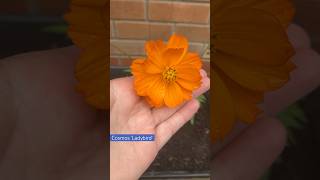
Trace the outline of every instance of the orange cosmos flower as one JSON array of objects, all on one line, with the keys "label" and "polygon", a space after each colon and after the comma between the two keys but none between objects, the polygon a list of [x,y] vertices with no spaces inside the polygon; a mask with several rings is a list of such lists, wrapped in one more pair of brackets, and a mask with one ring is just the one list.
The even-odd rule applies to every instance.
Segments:
[{"label": "orange cosmos flower", "polygon": [[108,2],[107,0],[71,0],[71,10],[65,17],[69,24],[68,34],[72,39],[75,45],[77,45],[82,51],[75,69],[75,74],[78,81],[77,88],[78,91],[83,94],[87,102],[98,109],[107,109],[108,105],[107,94],[109,90],[107,87],[107,81],[109,80],[107,70],[107,57],[109,57],[109,51],[108,47],[109,39],[109,31],[108,26],[109,20],[107,12]]},{"label": "orange cosmos flower", "polygon": [[211,106],[212,114],[211,129],[212,141],[214,142],[219,139],[223,139],[231,130],[236,120],[248,123],[254,122],[258,114],[262,112],[256,105],[263,101],[264,92],[275,90],[283,86],[289,79],[289,75],[295,66],[290,60],[294,53],[293,48],[288,40],[286,29],[292,18],[294,13],[293,7],[289,0],[267,0],[263,1],[251,0],[218,0],[211,4],[213,6],[211,24],[213,28],[211,40],[212,53],[211,58],[211,72],[213,84],[213,93],[211,97]]},{"label": "orange cosmos flower", "polygon": [[133,77],[134,75],[134,88],[139,96],[144,96],[151,106],[160,107],[165,105],[169,107],[175,107],[183,102],[192,98],[192,92],[201,86],[201,78],[200,71],[202,64],[199,56],[195,53],[188,52],[188,42],[185,37],[178,35],[172,35],[167,45],[162,40],[154,41],[150,41],[146,43],[145,47],[147,55],[147,59],[138,59],[134,60],[131,66]]}]

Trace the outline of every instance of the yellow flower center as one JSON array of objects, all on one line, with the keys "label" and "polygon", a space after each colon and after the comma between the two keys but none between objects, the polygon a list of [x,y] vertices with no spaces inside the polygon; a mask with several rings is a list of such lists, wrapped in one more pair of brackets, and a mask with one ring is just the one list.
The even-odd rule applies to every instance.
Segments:
[{"label": "yellow flower center", "polygon": [[166,67],[166,68],[162,74],[164,80],[168,83],[170,83],[176,80],[176,70],[170,67]]}]

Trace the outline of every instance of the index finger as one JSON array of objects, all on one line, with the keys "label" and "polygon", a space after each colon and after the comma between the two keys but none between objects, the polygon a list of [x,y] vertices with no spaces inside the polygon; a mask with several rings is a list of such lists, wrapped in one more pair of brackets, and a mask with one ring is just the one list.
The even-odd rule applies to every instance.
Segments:
[{"label": "index finger", "polygon": [[247,129],[224,149],[216,155],[212,162],[212,175],[214,180],[229,180],[234,179],[255,180],[259,178],[272,163],[282,151],[285,145],[286,141],[286,132],[284,128],[280,122],[277,119],[270,118],[266,119],[261,119]]}]

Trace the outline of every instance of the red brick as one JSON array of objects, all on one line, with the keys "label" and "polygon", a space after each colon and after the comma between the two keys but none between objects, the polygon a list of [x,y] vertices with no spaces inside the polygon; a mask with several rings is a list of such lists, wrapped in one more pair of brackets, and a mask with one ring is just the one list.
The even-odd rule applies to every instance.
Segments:
[{"label": "red brick", "polygon": [[194,52],[198,53],[200,57],[201,57],[204,51],[204,45],[201,43],[191,43],[193,42],[189,43],[189,50],[190,52]]},{"label": "red brick", "polygon": [[144,1],[142,0],[111,0],[110,5],[110,18],[113,19],[130,19],[141,20],[145,19],[145,10]]},{"label": "red brick", "polygon": [[135,56],[144,55],[145,54],[144,50],[144,46],[145,42],[143,41],[122,40],[111,40],[110,43],[110,54],[113,55],[118,55],[127,56],[127,55],[131,56]]},{"label": "red brick", "polygon": [[110,66],[118,66],[119,65],[118,60],[117,58],[113,57],[111,57],[110,60]]},{"label": "red brick", "polygon": [[110,21],[110,38],[113,38],[114,36],[114,30],[113,23],[114,22]]},{"label": "red brick", "polygon": [[194,2],[210,2],[210,0],[191,0]]},{"label": "red brick", "polygon": [[129,67],[131,64],[133,60],[134,59],[129,59],[125,58],[127,59],[119,59],[119,66],[125,67]]},{"label": "red brick", "polygon": [[201,3],[179,2],[170,2],[164,1],[166,2],[156,1],[150,1],[148,7],[148,15],[150,20],[167,21],[191,23],[198,23],[207,24],[209,20],[210,12],[210,7],[209,3]]},{"label": "red brick", "polygon": [[164,23],[158,23],[138,22],[131,22],[127,21],[123,22],[119,21],[115,23],[115,25],[116,33],[118,38],[139,39],[168,39],[172,33],[172,29],[173,25],[172,24]]},{"label": "red brick", "polygon": [[177,24],[175,29],[177,33],[182,34],[187,37],[190,41],[199,42],[209,42],[210,40],[210,27],[208,26],[190,25],[181,24]]}]

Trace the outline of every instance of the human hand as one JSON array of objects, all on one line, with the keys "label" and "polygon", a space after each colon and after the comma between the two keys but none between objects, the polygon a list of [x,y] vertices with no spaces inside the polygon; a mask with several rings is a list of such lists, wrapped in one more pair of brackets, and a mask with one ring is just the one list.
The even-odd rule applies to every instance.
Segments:
[{"label": "human hand", "polygon": [[[45,179],[49,180],[60,179],[68,180],[77,179],[101,179],[109,176],[106,170],[108,163],[107,159],[106,134],[107,113],[94,109],[84,102],[84,98],[74,90],[77,82],[74,77],[74,68],[80,51],[74,47],[58,49],[27,53],[14,56],[1,60],[0,69],[0,123],[0,155],[1,159],[0,166],[0,179]],[[193,100],[179,109],[159,109],[155,115],[160,121],[161,116],[175,114],[176,123],[173,123],[172,132],[184,124],[197,110],[198,104]],[[195,97],[208,89],[209,79],[204,77],[204,85],[195,93]],[[162,137],[162,145],[169,138],[170,134]],[[164,121],[163,124],[168,124],[172,121]],[[164,132],[159,134],[165,134],[167,129],[162,128]],[[191,111],[186,112],[187,108]]]},{"label": "human hand", "polygon": [[[199,107],[199,103],[195,98],[175,108],[169,108],[165,107],[159,108],[151,108],[143,98],[137,96],[133,88],[133,81],[132,77],[115,79],[110,81],[110,134],[155,134],[155,141],[151,142],[110,142],[110,180],[129,180],[138,179],[149,166],[155,158],[159,151],[175,133],[177,131],[196,113]],[[202,84],[200,88],[195,91],[193,96],[196,97],[202,94],[208,90],[210,85],[209,79],[204,70],[201,70],[202,80]]]},{"label": "human hand", "polygon": [[265,112],[264,117],[248,127],[244,124],[238,123],[231,134],[226,138],[224,142],[212,145],[212,153],[215,154],[212,163],[212,176],[214,180],[257,180],[272,163],[282,151],[286,142],[286,131],[280,122],[274,118],[270,118],[289,105],[307,94],[320,85],[320,70],[317,68],[320,67],[320,55],[310,48],[310,40],[304,30],[296,25],[291,25],[288,30],[289,38],[296,50],[296,54],[293,58],[294,63],[297,65],[297,69],[291,73],[291,80],[282,88],[273,92],[267,93],[263,104],[263,108]]},{"label": "human hand", "polygon": [[106,134],[107,112],[97,110],[85,103],[83,96],[75,91],[75,85],[78,83],[74,77],[74,68],[79,55],[79,50],[74,47],[63,48],[50,50],[33,52],[17,55],[0,60],[0,175],[0,179],[15,180],[39,180],[43,179],[48,180],[55,180],[59,179],[64,180],[96,180],[105,178],[109,176],[106,170],[108,166],[107,156]]}]

